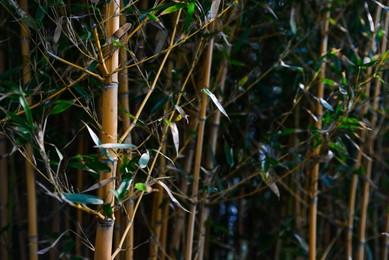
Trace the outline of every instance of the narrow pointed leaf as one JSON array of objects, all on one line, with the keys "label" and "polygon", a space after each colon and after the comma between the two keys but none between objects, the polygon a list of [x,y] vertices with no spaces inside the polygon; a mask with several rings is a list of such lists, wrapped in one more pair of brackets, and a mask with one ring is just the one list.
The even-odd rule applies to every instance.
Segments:
[{"label": "narrow pointed leaf", "polygon": [[46,253],[53,248],[55,248],[56,245],[61,239],[69,230],[67,230],[61,234],[51,245],[36,252],[33,253],[35,254],[42,255]]},{"label": "narrow pointed leaf", "polygon": [[217,107],[222,114],[225,115],[230,121],[230,119],[227,114],[225,110],[215,95],[208,89],[205,88],[201,90],[201,91],[210,97],[213,102]]},{"label": "narrow pointed leaf", "polygon": [[103,200],[95,196],[91,195],[84,194],[70,193],[64,193],[63,195],[65,198],[67,200],[74,203],[81,204],[88,204],[97,205],[101,205],[105,202]]},{"label": "narrow pointed leaf", "polygon": [[171,121],[171,125],[170,127],[173,139],[173,141],[177,155],[178,155],[179,151],[179,133],[176,123],[172,122]]},{"label": "narrow pointed leaf", "polygon": [[93,141],[96,145],[97,146],[101,145],[102,143],[99,138],[89,126],[85,123],[84,123],[87,128],[90,135]]},{"label": "narrow pointed leaf", "polygon": [[218,12],[220,4],[220,0],[213,0],[211,6],[209,14],[209,20],[211,20],[217,17]]},{"label": "narrow pointed leaf", "polygon": [[125,175],[120,183],[118,188],[115,191],[114,189],[114,194],[117,199],[117,200],[122,201],[122,200],[127,193],[131,185],[132,181],[132,175],[126,174],[128,175]]},{"label": "narrow pointed leaf", "polygon": [[32,115],[31,111],[28,104],[27,103],[26,99],[22,96],[20,96],[19,99],[19,101],[23,108],[25,112],[26,117],[29,124],[32,125],[33,122]]},{"label": "narrow pointed leaf", "polygon": [[171,200],[183,210],[189,213],[190,213],[190,211],[186,210],[173,195],[170,190],[167,186],[167,185],[160,181],[157,181],[159,185],[163,187],[169,196]]},{"label": "narrow pointed leaf", "polygon": [[334,112],[334,110],[332,106],[325,100],[322,98],[320,98],[320,102],[324,108],[332,112]]}]

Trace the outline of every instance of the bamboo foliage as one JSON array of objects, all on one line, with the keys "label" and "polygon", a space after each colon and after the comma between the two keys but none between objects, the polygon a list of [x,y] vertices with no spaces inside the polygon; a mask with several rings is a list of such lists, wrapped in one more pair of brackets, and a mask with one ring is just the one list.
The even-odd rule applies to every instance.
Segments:
[{"label": "bamboo foliage", "polygon": [[[5,54],[4,71],[0,72],[0,136],[7,139],[7,149],[0,150],[5,167],[0,171],[1,195],[1,249],[7,249],[8,258],[36,257],[35,252],[43,257],[113,259],[318,259],[365,258],[367,247],[374,257],[385,259],[389,217],[381,217],[387,208],[387,123],[384,115],[387,108],[384,87],[388,82],[386,43],[388,26],[386,6],[378,1],[356,2],[280,1],[120,1],[95,1],[31,1],[28,13],[14,1],[1,1],[4,22],[0,25],[1,46],[10,49]],[[38,180],[27,181],[40,187],[28,197],[38,197],[39,203],[39,249],[22,249],[28,225],[21,202],[25,192],[20,159],[27,161]],[[21,51],[16,53],[18,38],[11,26],[17,22],[29,31],[22,40],[29,38],[32,47],[20,40]]]}]

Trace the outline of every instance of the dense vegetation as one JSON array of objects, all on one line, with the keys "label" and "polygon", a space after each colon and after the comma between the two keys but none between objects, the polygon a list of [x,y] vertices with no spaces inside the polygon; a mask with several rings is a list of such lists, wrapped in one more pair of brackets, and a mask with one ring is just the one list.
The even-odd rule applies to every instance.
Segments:
[{"label": "dense vegetation", "polygon": [[326,1],[228,0],[132,1],[2,0],[1,4],[0,43],[0,259],[82,259],[86,258],[105,259],[349,259],[388,259],[389,240],[388,123],[387,117],[388,63],[387,38],[389,22],[389,2],[341,0]]}]

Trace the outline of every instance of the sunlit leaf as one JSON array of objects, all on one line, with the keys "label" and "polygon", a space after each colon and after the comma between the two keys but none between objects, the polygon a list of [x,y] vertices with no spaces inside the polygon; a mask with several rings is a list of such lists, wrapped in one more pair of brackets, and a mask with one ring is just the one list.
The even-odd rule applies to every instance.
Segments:
[{"label": "sunlit leaf", "polygon": [[135,189],[139,190],[140,191],[147,192],[151,192],[152,190],[152,188],[150,187],[151,186],[144,183],[136,183],[135,185]]},{"label": "sunlit leaf", "polygon": [[84,123],[87,128],[90,135],[92,139],[96,146],[98,146],[102,144],[102,143],[98,137],[90,127],[85,123]]},{"label": "sunlit leaf", "polygon": [[[189,117],[181,107],[177,105],[175,105],[175,108],[179,113],[181,117],[181,118],[185,118],[185,119],[188,125],[189,122],[188,117]],[[180,120],[175,120],[178,121]]]},{"label": "sunlit leaf", "polygon": [[209,89],[205,88],[201,90],[201,91],[210,97],[213,102],[217,107],[222,114],[225,115],[230,121],[230,119],[227,114],[223,107],[217,98]]},{"label": "sunlit leaf", "polygon": [[322,98],[318,99],[320,100],[320,102],[324,108],[332,112],[334,112],[334,110],[332,106],[325,100]]},{"label": "sunlit leaf", "polygon": [[171,125],[170,127],[172,135],[173,141],[177,155],[178,155],[179,151],[179,133],[176,123],[172,122],[171,121]]},{"label": "sunlit leaf", "polygon": [[113,191],[114,194],[117,200],[121,201],[127,193],[131,185],[133,178],[132,180],[132,175],[128,174],[127,174],[125,175],[124,175],[117,189]]},{"label": "sunlit leaf", "polygon": [[297,30],[296,21],[295,22],[296,14],[295,9],[293,6],[291,9],[290,17],[290,21],[289,21],[292,33],[295,34],[296,34]]},{"label": "sunlit leaf", "polygon": [[63,195],[65,198],[67,200],[74,203],[81,204],[86,204],[101,205],[105,202],[104,201],[96,196],[84,194],[70,193],[63,193]]},{"label": "sunlit leaf", "polygon": [[209,19],[207,20],[211,20],[217,17],[218,12],[220,4],[220,0],[213,0],[211,6],[209,13]]},{"label": "sunlit leaf", "polygon": [[113,178],[105,179],[104,179],[94,184],[88,188],[81,192],[83,193],[95,190],[102,187],[115,180],[115,177],[111,177]]},{"label": "sunlit leaf", "polygon": [[330,79],[324,78],[322,80],[323,85],[324,84],[330,86],[334,86],[335,85],[335,81]]},{"label": "sunlit leaf", "polygon": [[187,10],[187,14],[185,18],[183,27],[185,32],[188,32],[190,25],[192,21],[192,19],[195,9],[195,5],[196,1],[191,0],[189,4]]},{"label": "sunlit leaf", "polygon": [[147,167],[148,163],[150,159],[150,156],[148,152],[144,153],[143,153],[140,158],[138,162],[138,164],[140,168],[144,168]]},{"label": "sunlit leaf", "polygon": [[187,4],[183,3],[176,3],[176,4],[167,8],[159,14],[162,15],[160,16],[168,14],[173,13],[187,6]]}]

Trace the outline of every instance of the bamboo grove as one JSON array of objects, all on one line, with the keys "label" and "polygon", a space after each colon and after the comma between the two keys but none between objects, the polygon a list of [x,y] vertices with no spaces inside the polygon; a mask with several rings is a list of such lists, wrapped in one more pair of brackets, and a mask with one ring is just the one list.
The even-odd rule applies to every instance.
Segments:
[{"label": "bamboo grove", "polygon": [[389,253],[389,126],[387,118],[389,1],[317,0],[310,1],[192,0],[165,1],[145,0],[86,0],[78,1],[58,0],[30,1],[2,0],[1,4],[0,45],[0,259],[353,259],[388,259]]}]

